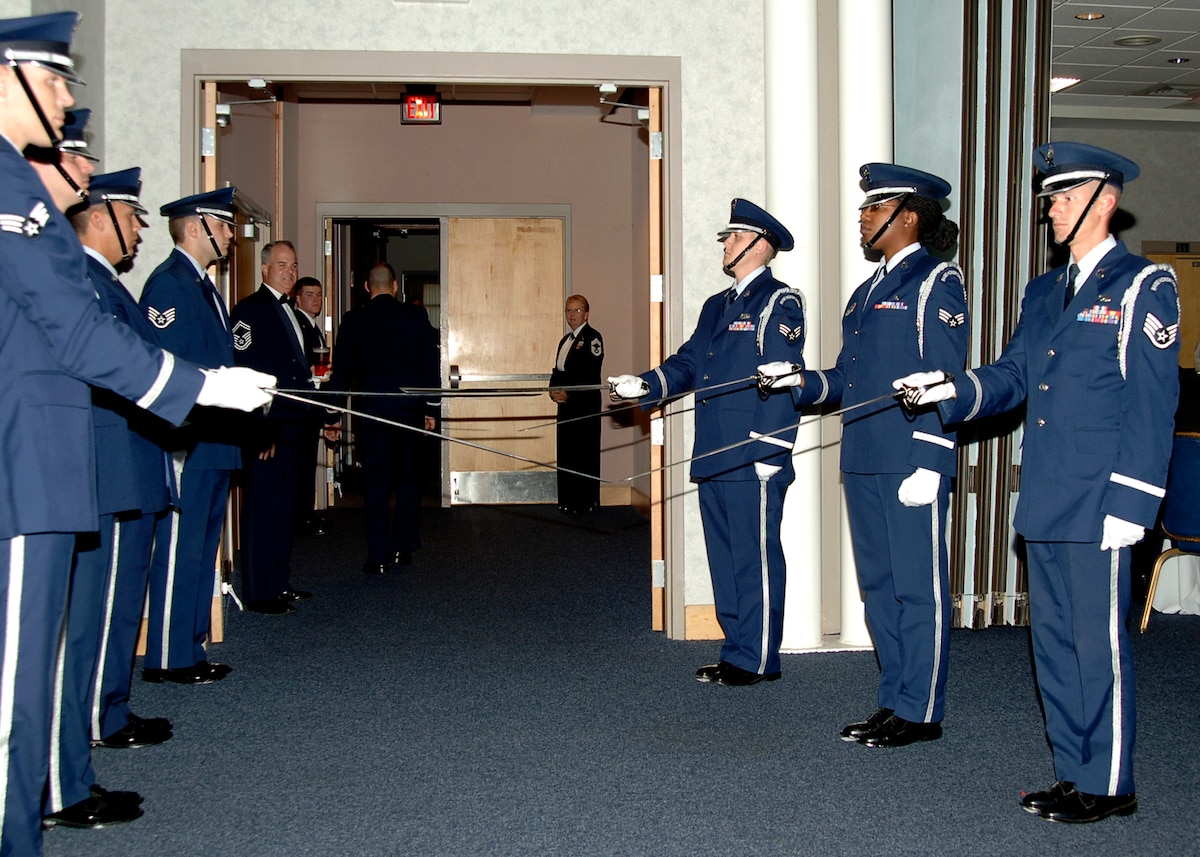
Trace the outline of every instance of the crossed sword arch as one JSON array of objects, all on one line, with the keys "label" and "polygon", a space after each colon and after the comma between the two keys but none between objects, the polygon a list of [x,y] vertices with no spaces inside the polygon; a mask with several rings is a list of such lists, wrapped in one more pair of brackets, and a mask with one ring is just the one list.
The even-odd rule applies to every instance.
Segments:
[{"label": "crossed sword arch", "polygon": [[[315,398],[313,394],[321,395],[380,398],[391,397],[490,397],[531,396],[554,392],[590,392],[607,390],[615,399],[614,384],[555,386],[533,388],[402,388],[393,392],[338,391],[277,389],[273,391],[276,396],[440,440],[458,444],[525,463],[558,471],[612,485],[623,484],[699,460],[724,453],[828,419],[889,400],[913,409],[922,388],[906,388],[830,412],[801,419],[794,423],[626,477],[613,480],[524,456],[465,439],[409,425]],[[608,410],[569,419],[526,427],[519,431],[528,431],[546,426],[614,415],[629,409],[651,407],[689,395],[724,394],[743,391],[752,385],[765,395],[771,378],[756,374],[655,399],[641,400]],[[800,372],[802,368],[794,364],[791,372],[777,377],[783,377]],[[952,376],[946,374],[945,382],[953,381]]]}]

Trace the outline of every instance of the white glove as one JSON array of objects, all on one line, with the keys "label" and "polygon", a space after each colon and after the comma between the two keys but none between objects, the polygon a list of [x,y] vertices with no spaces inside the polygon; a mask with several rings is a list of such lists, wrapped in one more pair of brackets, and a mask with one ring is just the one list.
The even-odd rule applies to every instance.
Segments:
[{"label": "white glove", "polygon": [[1103,532],[1101,544],[1101,551],[1117,550],[1134,545],[1142,540],[1146,532],[1145,528],[1138,525],[1110,515],[1106,515],[1103,522]]},{"label": "white glove", "polygon": [[198,405],[222,407],[249,412],[266,405],[272,401],[277,380],[275,376],[244,367],[220,367],[216,369],[202,369],[205,379],[196,401]]},{"label": "white glove", "polygon": [[802,379],[800,374],[801,366],[787,361],[774,361],[757,366],[759,390],[778,389],[795,386],[802,386]]},{"label": "white glove", "polygon": [[756,461],[753,466],[756,474],[760,481],[767,481],[782,469],[782,465],[773,465]]},{"label": "white glove", "polygon": [[905,507],[917,507],[931,505],[936,501],[941,482],[941,473],[924,468],[918,468],[902,481],[898,490],[898,499]]},{"label": "white glove", "polygon": [[893,388],[904,393],[903,400],[908,407],[931,404],[956,397],[956,391],[951,376],[940,370],[929,372],[917,372],[892,381]]},{"label": "white glove", "polygon": [[636,399],[646,395],[649,391],[649,385],[639,377],[627,374],[611,376],[605,379],[610,386],[612,396],[621,399]]}]

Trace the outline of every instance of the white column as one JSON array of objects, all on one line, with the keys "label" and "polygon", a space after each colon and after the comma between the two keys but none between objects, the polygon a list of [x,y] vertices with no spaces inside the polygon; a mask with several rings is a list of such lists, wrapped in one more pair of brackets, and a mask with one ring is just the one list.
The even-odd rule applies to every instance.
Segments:
[{"label": "white column", "polygon": [[[862,164],[870,162],[891,162],[893,149],[892,92],[892,51],[891,0],[838,0],[839,187],[841,203],[841,299],[844,306],[853,290],[877,267],[863,257],[857,225],[857,209],[863,197],[858,170]],[[851,546],[847,516],[843,514],[842,549],[841,643],[852,646],[871,645],[866,627]]]},{"label": "white column", "polygon": [[[764,7],[765,41],[765,100],[766,208],[788,228],[795,240],[795,250],[779,254],[771,266],[777,278],[803,291],[806,303],[806,366],[819,365],[821,330],[811,322],[819,314],[818,200],[817,3],[791,0],[766,0]],[[787,566],[787,578],[782,649],[788,651],[818,648],[822,643],[822,602],[820,552],[821,531],[819,429],[815,423],[799,429],[793,460],[796,477],[787,494],[783,512],[782,539]]]}]

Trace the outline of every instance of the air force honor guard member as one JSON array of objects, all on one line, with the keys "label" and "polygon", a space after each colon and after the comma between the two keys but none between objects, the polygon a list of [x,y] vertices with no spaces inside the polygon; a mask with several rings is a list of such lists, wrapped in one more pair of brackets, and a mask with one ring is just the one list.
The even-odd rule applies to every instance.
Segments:
[{"label": "air force honor guard member", "polygon": [[[147,417],[130,402],[106,390],[92,389],[93,427],[100,530],[78,536],[58,679],[57,708],[45,809],[49,823],[80,827],[100,827],[138,817],[142,810],[133,802],[116,800],[95,786],[89,739],[94,736],[105,747],[135,747],[161,743],[171,737],[171,724],[163,718],[140,719],[128,709],[131,673],[144,600],[156,516],[166,509],[169,499],[165,453],[158,445],[131,427]],[[119,280],[115,267],[133,260],[141,226],[138,167],[117,173],[92,176],[87,188],[89,204],[70,218],[87,254],[88,274],[103,309],[153,343],[154,333]]]},{"label": "air force honor guard member", "polygon": [[936,403],[946,422],[962,422],[1026,405],[1021,491],[1013,522],[1027,549],[1032,642],[1038,681],[1057,780],[1046,790],[1026,794],[1019,804],[1049,821],[1083,823],[1137,811],[1133,771],[1135,716],[1133,661],[1125,623],[1130,601],[1130,548],[1154,525],[1166,484],[1178,387],[1178,299],[1174,271],[1132,254],[1108,232],[1124,183],[1137,177],[1140,168],[1120,155],[1082,143],[1056,142],[1037,148],[1034,162],[1044,175],[1040,196],[1050,197],[1049,217],[1056,242],[1070,247],[1070,264],[1037,277],[1027,285],[1017,328],[999,360],[948,383],[940,372],[912,374],[894,382],[918,403]]},{"label": "air force honor guard member", "polygon": [[[956,472],[957,442],[931,408],[915,415],[887,398],[878,404],[857,409],[843,418],[841,468],[857,573],[880,668],[877,711],[842,730],[841,739],[874,747],[895,747],[941,738],[951,615],[946,529],[951,480]],[[882,252],[883,264],[851,295],[842,318],[842,348],[835,366],[830,370],[797,372],[785,362],[758,367],[772,389],[791,386],[797,406],[836,402],[847,408],[893,394],[891,383],[898,371],[964,366],[968,344],[966,295],[962,270],[928,252],[945,253],[954,247],[959,229],[941,211],[951,186],[941,178],[913,168],[873,162],[860,167],[866,197],[860,208],[860,232],[864,250]]]},{"label": "air force honor guard member", "polygon": [[78,15],[66,12],[0,21],[0,244],[0,402],[5,419],[0,435],[0,587],[0,743],[0,855],[36,855],[41,851],[42,799],[49,762],[52,675],[64,614],[76,533],[96,531],[98,524],[91,430],[90,383],[113,390],[173,423],[181,422],[195,401],[252,409],[269,402],[274,379],[263,374],[206,373],[150,345],[103,312],[87,278],[85,256],[74,233],[22,152],[28,145],[53,146],[58,140],[66,111],[74,102],[66,84],[78,81],[68,49]]},{"label": "air force honor guard member", "polygon": [[[188,425],[166,437],[179,480],[179,508],[169,512],[157,528],[149,581],[149,616],[143,680],[154,683],[206,684],[221,680],[232,670],[228,665],[208,662],[204,645],[210,627],[216,560],[232,472],[240,466],[240,450],[230,424],[219,412],[199,407],[190,414]],[[210,368],[234,365],[231,327],[223,300],[206,270],[226,257],[233,235],[235,187],[227,187],[186,197],[161,206],[160,214],[167,218],[174,249],[147,279],[139,304],[163,347],[195,363]]]},{"label": "air force honor guard member", "polygon": [[[734,199],[728,225],[718,233],[724,248],[723,271],[736,280],[733,287],[706,300],[692,337],[661,366],[640,376],[624,375],[608,378],[616,396],[627,399],[651,397],[647,410],[666,398],[725,385],[697,396],[695,435],[691,479],[698,483],[700,506],[718,619],[725,636],[719,662],[699,668],[696,679],[728,685],[749,685],[779,679],[785,568],[780,536],[783,497],[794,476],[791,455],[797,421],[789,395],[760,395],[752,377],[759,362],[780,360],[801,365],[805,332],[804,305],[801,293],[774,279],[767,265],[779,250],[792,250],[795,242],[786,228],[765,210],[743,199]],[[745,445],[710,456],[714,450],[745,441]]]}]

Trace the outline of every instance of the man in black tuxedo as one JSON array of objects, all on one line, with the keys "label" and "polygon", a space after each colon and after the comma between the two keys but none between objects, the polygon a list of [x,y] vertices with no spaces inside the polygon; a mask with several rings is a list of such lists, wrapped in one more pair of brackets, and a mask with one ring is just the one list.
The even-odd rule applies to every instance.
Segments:
[{"label": "man in black tuxedo", "polygon": [[[367,305],[344,314],[334,347],[330,391],[393,394],[405,387],[437,388],[440,378],[437,334],[423,309],[397,301],[398,284],[394,270],[388,263],[377,263],[370,271],[365,286],[371,296]],[[412,552],[420,547],[419,527],[420,487],[415,459],[419,432],[389,426],[373,420],[357,418],[355,434],[359,459],[363,465],[368,551],[363,571],[374,575],[387,572],[389,560],[396,565],[412,564]],[[426,396],[366,396],[355,398],[356,409],[394,423],[431,432],[436,426],[437,401]],[[325,438],[331,441],[340,439],[341,422],[334,413],[326,422]],[[388,508],[391,491],[396,493],[396,506],[389,537]]]},{"label": "man in black tuxedo", "polygon": [[[601,391],[568,391],[551,389],[550,398],[558,404],[557,449],[557,462],[560,467],[592,475],[594,479],[559,470],[557,476],[559,509],[568,513],[588,513],[599,504],[600,446],[600,414],[602,403]],[[565,317],[570,330],[560,341],[550,383],[551,388],[567,386],[599,384],[603,359],[603,340],[601,334],[588,324],[590,306],[585,296],[572,294],[565,302]]]},{"label": "man in black tuxedo", "polygon": [[[328,369],[329,356],[324,329],[323,300],[323,285],[315,277],[302,277],[296,281],[292,294],[292,307],[303,336],[306,359],[312,369],[314,377],[323,377]],[[315,469],[319,464],[319,440],[324,417],[322,412],[314,409],[312,416],[312,427],[305,436],[299,491],[296,496],[296,529],[319,535],[324,533],[324,523],[314,510],[316,487]]]},{"label": "man in black tuxedo", "polygon": [[[241,512],[241,562],[244,603],[247,610],[270,615],[294,613],[293,602],[311,599],[312,593],[290,588],[290,556],[294,530],[294,512],[304,456],[306,434],[313,429],[310,405],[280,397],[267,414],[255,420],[243,446],[243,500]],[[261,255],[263,283],[257,291],[238,302],[231,314],[235,359],[239,366],[274,367],[279,389],[315,389],[303,344],[303,334],[288,300],[296,281],[297,261],[294,246],[286,240],[266,244]]]}]

